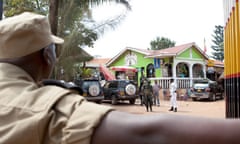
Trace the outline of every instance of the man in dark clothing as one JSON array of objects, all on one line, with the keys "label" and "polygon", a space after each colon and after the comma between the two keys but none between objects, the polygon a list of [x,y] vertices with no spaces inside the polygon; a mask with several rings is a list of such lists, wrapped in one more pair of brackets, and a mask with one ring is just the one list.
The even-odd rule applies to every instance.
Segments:
[{"label": "man in dark clothing", "polygon": [[151,82],[146,79],[145,80],[143,87],[143,91],[144,103],[146,107],[147,112],[148,112],[150,108],[150,111],[152,111],[152,107],[153,103],[152,98],[153,100],[153,88],[151,84]]},{"label": "man in dark clothing", "polygon": [[155,83],[153,87],[153,104],[157,106],[160,106],[159,92],[161,87],[160,86],[157,82],[156,80]]},{"label": "man in dark clothing", "polygon": [[140,103],[141,105],[145,104],[143,102],[143,89],[144,81],[145,77],[143,76],[141,76],[140,81],[139,91]]}]

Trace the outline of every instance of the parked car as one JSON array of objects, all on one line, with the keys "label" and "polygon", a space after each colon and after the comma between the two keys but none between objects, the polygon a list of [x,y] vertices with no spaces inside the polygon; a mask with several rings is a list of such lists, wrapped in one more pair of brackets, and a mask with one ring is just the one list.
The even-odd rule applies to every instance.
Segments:
[{"label": "parked car", "polygon": [[83,96],[89,101],[98,102],[96,103],[101,103],[104,98],[103,91],[100,83],[99,80],[95,79],[78,79],[80,80],[75,80],[74,83],[80,87],[82,91],[82,93],[79,93]]},{"label": "parked car", "polygon": [[192,99],[193,100],[208,99],[214,101],[217,99],[215,98],[224,98],[224,91],[222,85],[215,81],[212,81],[208,79],[204,79],[202,80],[198,80],[194,81],[192,90],[190,91],[192,92],[190,96]]},{"label": "parked car", "polygon": [[107,100],[111,100],[111,102],[113,105],[117,104],[119,100],[129,100],[130,104],[135,104],[135,101],[137,97],[138,99],[137,92],[137,88],[136,84],[132,81],[126,80],[109,80],[111,81],[106,81],[105,85],[103,87],[104,99]]}]

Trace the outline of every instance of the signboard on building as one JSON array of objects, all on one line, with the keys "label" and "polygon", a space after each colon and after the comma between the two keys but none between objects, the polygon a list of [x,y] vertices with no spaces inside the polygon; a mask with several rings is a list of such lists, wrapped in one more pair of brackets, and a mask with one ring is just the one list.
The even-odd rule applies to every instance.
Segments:
[{"label": "signboard on building", "polygon": [[155,69],[160,68],[160,63],[161,65],[160,61],[162,61],[158,58],[154,58],[154,67]]}]

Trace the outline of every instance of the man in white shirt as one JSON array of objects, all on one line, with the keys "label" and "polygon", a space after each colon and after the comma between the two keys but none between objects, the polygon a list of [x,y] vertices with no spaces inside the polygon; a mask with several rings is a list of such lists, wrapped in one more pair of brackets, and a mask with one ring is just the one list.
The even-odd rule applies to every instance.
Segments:
[{"label": "man in white shirt", "polygon": [[171,108],[168,110],[171,111],[177,112],[177,96],[176,91],[177,87],[174,81],[174,79],[171,79],[170,82],[170,86],[169,87],[171,98],[170,97],[170,102]]}]

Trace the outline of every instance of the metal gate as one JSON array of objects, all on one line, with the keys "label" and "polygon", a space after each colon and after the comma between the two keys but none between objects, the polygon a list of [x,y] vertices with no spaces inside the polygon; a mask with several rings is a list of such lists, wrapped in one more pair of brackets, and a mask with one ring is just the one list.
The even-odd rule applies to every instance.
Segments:
[{"label": "metal gate", "polygon": [[240,35],[240,18],[239,10],[240,12],[239,4],[239,0],[223,0],[224,8],[224,19],[225,23],[224,32],[224,53],[225,61],[224,59],[225,65],[224,72],[225,78],[225,82],[226,102],[226,117],[229,118],[240,118],[240,91],[239,93],[240,87]]}]

